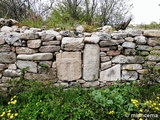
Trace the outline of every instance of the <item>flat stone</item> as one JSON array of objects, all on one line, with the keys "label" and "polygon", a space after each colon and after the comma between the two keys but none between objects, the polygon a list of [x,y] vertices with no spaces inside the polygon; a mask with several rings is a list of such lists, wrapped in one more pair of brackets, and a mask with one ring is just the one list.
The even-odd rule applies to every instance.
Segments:
[{"label": "flat stone", "polygon": [[12,27],[4,26],[1,28],[1,32],[12,32],[13,31]]},{"label": "flat stone", "polygon": [[138,70],[142,69],[142,65],[140,64],[126,64],[122,66],[122,69],[125,70]]},{"label": "flat stone", "polygon": [[135,71],[124,71],[126,70],[122,71],[122,80],[137,80],[138,78],[138,73]]},{"label": "flat stone", "polygon": [[118,45],[118,43],[112,40],[109,40],[105,41],[100,41],[99,45],[100,43],[100,47],[112,46],[117,45]]},{"label": "flat stone", "polygon": [[154,46],[153,49],[158,50],[160,50],[160,46]]},{"label": "flat stone", "polygon": [[111,49],[108,47],[103,47],[105,48],[100,48],[100,51],[103,52],[109,51]]},{"label": "flat stone", "polygon": [[51,53],[36,53],[34,54],[29,54],[31,55],[23,54],[19,55],[18,54],[17,59],[26,60],[41,60],[39,61],[44,60],[51,60],[53,58],[53,54]]},{"label": "flat stone", "polygon": [[134,38],[136,42],[136,44],[146,44],[147,42],[146,38],[143,36],[137,36]]},{"label": "flat stone", "polygon": [[113,64],[114,63],[135,63],[136,64],[140,63],[144,63],[144,58],[140,56],[127,56],[127,57],[123,55],[119,55],[115,57],[111,60]]},{"label": "flat stone", "polygon": [[87,81],[84,81],[86,80],[80,79],[76,81],[79,82],[77,83],[83,84]]},{"label": "flat stone", "polygon": [[60,45],[60,41],[46,41],[48,42],[43,42],[42,45]]},{"label": "flat stone", "polygon": [[17,60],[17,64],[16,62],[18,68],[22,69],[25,68],[29,67],[27,70],[27,71],[35,73],[37,73],[37,63],[30,61],[25,61]]},{"label": "flat stone", "polygon": [[92,81],[98,79],[99,68],[100,58],[100,50],[98,45],[96,44],[86,44],[84,49],[83,60],[83,79],[87,81]]},{"label": "flat stone", "polygon": [[38,50],[27,48],[29,47],[16,47],[16,53],[19,54],[31,54],[39,52],[38,51]]},{"label": "flat stone", "polygon": [[92,33],[89,33],[85,32],[83,33],[84,37],[91,37]]},{"label": "flat stone", "polygon": [[104,52],[100,52],[100,56],[103,57],[105,57],[107,54]]},{"label": "flat stone", "polygon": [[151,46],[160,46],[160,39],[154,38],[149,38],[147,42],[148,45]]},{"label": "flat stone", "polygon": [[9,64],[8,67],[9,70],[16,70],[17,68],[16,64]]},{"label": "flat stone", "polygon": [[158,55],[151,55],[147,56],[147,59],[151,61],[158,62],[160,62],[160,56]]},{"label": "flat stone", "polygon": [[85,43],[95,43],[95,44],[99,43],[100,39],[100,37],[85,37],[84,40]]},{"label": "flat stone", "polygon": [[127,37],[127,33],[121,32],[116,32],[111,34],[112,38],[117,40],[122,39]]},{"label": "flat stone", "polygon": [[64,52],[62,53],[56,54],[56,58],[57,72],[58,78],[63,81],[71,81],[75,80],[80,79],[82,74],[81,73],[81,67],[82,69],[81,64],[82,66],[81,57],[81,52]]},{"label": "flat stone", "polygon": [[0,45],[0,52],[10,52],[11,51],[11,47],[10,46],[6,44],[7,45]]},{"label": "flat stone", "polygon": [[48,46],[41,46],[39,49],[40,52],[45,52],[43,53],[50,52],[58,52],[60,50],[60,46],[50,45]]},{"label": "flat stone", "polygon": [[61,87],[65,88],[69,87],[69,84],[68,83],[60,82],[59,83],[55,83],[54,86],[57,87]]},{"label": "flat stone", "polygon": [[103,56],[105,57],[101,57],[101,62],[106,62],[110,60],[109,56]]},{"label": "flat stone", "polygon": [[130,37],[126,37],[125,40],[125,41],[132,42],[134,41],[134,38]]},{"label": "flat stone", "polygon": [[2,33],[1,31],[0,36],[0,45],[4,44],[5,42],[5,33]]},{"label": "flat stone", "polygon": [[124,42],[122,45],[122,47],[135,49],[134,48],[136,47],[135,43],[131,42]]},{"label": "flat stone", "polygon": [[136,50],[134,49],[124,49],[124,55],[135,55],[136,54]]},{"label": "flat stone", "polygon": [[0,57],[1,55],[0,59],[0,63],[12,63],[16,62],[16,54],[12,52],[7,52],[9,53],[0,53]]},{"label": "flat stone", "polygon": [[143,34],[144,36],[151,37],[160,37],[160,30],[145,30]]},{"label": "flat stone", "polygon": [[32,32],[26,33],[28,32],[24,33],[21,33],[20,38],[20,39],[25,40],[30,40],[39,39],[40,38],[39,34],[37,34]]},{"label": "flat stone", "polygon": [[128,35],[129,37],[133,37],[142,35],[142,31],[140,30],[130,30],[132,31],[128,31]]},{"label": "flat stone", "polygon": [[19,77],[21,75],[21,71],[19,70],[10,70],[8,69],[4,71],[3,74],[4,77]]},{"label": "flat stone", "polygon": [[27,46],[30,48],[39,48],[41,45],[41,40],[39,39],[35,40],[28,40],[27,42]]},{"label": "flat stone", "polygon": [[111,40],[111,35],[105,32],[93,32],[92,35],[92,37],[96,37],[96,36],[100,37],[100,40],[106,41],[107,40]]},{"label": "flat stone", "polygon": [[147,51],[151,51],[153,48],[147,45],[137,45],[137,49],[140,50]]},{"label": "flat stone", "polygon": [[137,70],[138,73],[143,74],[148,72],[148,70],[146,69],[140,69],[142,70]]},{"label": "flat stone", "polygon": [[83,84],[82,85],[83,88],[94,87],[98,87],[100,85],[99,81],[94,81],[92,82],[87,82]]},{"label": "flat stone", "polygon": [[107,52],[107,55],[111,56],[115,56],[120,55],[121,51],[117,50],[111,50]]},{"label": "flat stone", "polygon": [[159,55],[160,57],[160,50],[153,50],[149,52],[151,53],[149,54],[154,55]]},{"label": "flat stone", "polygon": [[14,42],[20,41],[20,33],[14,32],[12,32],[5,35],[5,40],[7,43],[12,45],[16,43]]},{"label": "flat stone", "polygon": [[84,31],[84,27],[81,25],[80,25],[76,27],[76,31],[82,33]]},{"label": "flat stone", "polygon": [[112,65],[111,61],[107,62],[101,63],[101,69],[102,71],[107,69],[111,67]]},{"label": "flat stone", "polygon": [[54,40],[55,36],[54,34],[42,33],[41,38],[42,41],[49,41]]},{"label": "flat stone", "polygon": [[84,38],[78,38],[68,37],[64,37],[62,40],[61,48],[65,50],[75,50],[73,51],[78,50],[82,50],[84,46],[83,39]]},{"label": "flat stone", "polygon": [[114,81],[121,80],[121,69],[120,64],[118,64],[104,71],[101,71],[100,74],[100,81]]},{"label": "flat stone", "polygon": [[0,62],[0,71],[3,71],[6,67],[7,69],[7,65],[5,64],[1,64]]}]

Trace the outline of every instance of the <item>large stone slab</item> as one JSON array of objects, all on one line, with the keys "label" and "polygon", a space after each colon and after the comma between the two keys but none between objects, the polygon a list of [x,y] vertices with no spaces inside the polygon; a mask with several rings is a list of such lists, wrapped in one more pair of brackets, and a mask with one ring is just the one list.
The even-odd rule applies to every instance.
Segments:
[{"label": "large stone slab", "polygon": [[122,71],[122,80],[137,80],[138,78],[138,73],[135,71],[124,71],[126,70]]},{"label": "large stone slab", "polygon": [[56,55],[57,72],[58,78],[63,81],[71,81],[76,80],[81,78],[81,67],[82,69],[81,64],[82,64],[81,59],[81,52],[62,52],[64,53],[60,53]]},{"label": "large stone slab", "polygon": [[21,69],[26,68],[28,67],[27,71],[35,73],[37,73],[37,63],[30,61],[24,61],[18,60],[16,64],[17,64],[17,67]]},{"label": "large stone slab", "polygon": [[85,37],[84,42],[87,43],[95,43],[95,44],[99,43],[100,39],[100,37]]},{"label": "large stone slab", "polygon": [[100,49],[98,45],[96,44],[86,44],[84,49],[83,60],[83,79],[87,81],[92,81],[98,79],[99,68],[100,60]]},{"label": "large stone slab", "polygon": [[0,63],[12,63],[16,62],[16,54],[12,52],[8,52],[6,53],[0,53]]},{"label": "large stone slab", "polygon": [[19,70],[11,70],[7,69],[3,72],[3,76],[8,77],[19,77],[21,75],[21,71]]},{"label": "large stone slab", "polygon": [[129,70],[138,70],[142,69],[142,65],[140,64],[126,64],[122,66],[122,69]]},{"label": "large stone slab", "polygon": [[29,47],[16,47],[16,53],[21,54],[32,54],[38,52],[38,50],[27,48]]},{"label": "large stone slab", "polygon": [[25,40],[32,40],[40,38],[39,34],[37,34],[33,32],[28,32],[24,33],[21,33],[20,38],[20,39]]},{"label": "large stone slab", "polygon": [[145,30],[143,34],[144,36],[151,37],[160,37],[160,30]]},{"label": "large stone slab", "polygon": [[33,54],[29,54],[31,55],[23,54],[19,55],[18,54],[17,59],[26,60],[51,60],[53,58],[53,54],[51,53],[37,53]]},{"label": "large stone slab", "polygon": [[120,64],[118,64],[104,71],[101,71],[100,74],[100,81],[114,81],[121,80],[121,68]]}]

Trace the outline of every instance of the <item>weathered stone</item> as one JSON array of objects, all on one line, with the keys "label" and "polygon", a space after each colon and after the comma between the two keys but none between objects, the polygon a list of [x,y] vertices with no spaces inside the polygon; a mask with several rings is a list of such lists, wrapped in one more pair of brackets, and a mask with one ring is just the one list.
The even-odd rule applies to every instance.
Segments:
[{"label": "weathered stone", "polygon": [[118,64],[104,71],[101,71],[100,74],[100,81],[114,81],[121,80],[121,71],[120,64]]},{"label": "weathered stone", "polygon": [[9,64],[8,67],[9,70],[16,70],[17,68],[16,64]]},{"label": "weathered stone", "polygon": [[51,53],[36,53],[34,54],[27,55],[25,54],[19,55],[18,54],[17,59],[26,60],[51,60],[53,58],[53,54]]},{"label": "weathered stone", "polygon": [[125,41],[132,42],[134,41],[134,38],[130,37],[126,37],[125,40]]},{"label": "weathered stone", "polygon": [[130,48],[134,49],[136,45],[134,44],[136,43],[130,42],[125,42],[121,45],[123,46],[121,47]]},{"label": "weathered stone", "polygon": [[160,62],[158,63],[157,63],[155,67],[160,68]]},{"label": "weathered stone", "polygon": [[147,45],[137,45],[137,49],[140,50],[147,51],[151,51],[153,48]]},{"label": "weathered stone", "polygon": [[52,34],[42,33],[41,38],[42,41],[49,41],[54,40],[55,36],[56,35]]},{"label": "weathered stone", "polygon": [[52,61],[41,61],[40,63],[39,61],[39,65],[46,65],[49,69],[52,65]]},{"label": "weathered stone", "polygon": [[64,37],[62,40],[61,48],[65,50],[82,50],[84,46],[83,39],[84,38],[78,38],[68,37]]},{"label": "weathered stone", "polygon": [[151,61],[160,62],[160,56],[158,55],[150,55],[146,57],[148,58],[147,59]]},{"label": "weathered stone", "polygon": [[144,36],[151,37],[160,37],[160,30],[145,30],[143,34]]},{"label": "weathered stone", "polygon": [[143,36],[137,36],[134,38],[136,42],[136,44],[146,44],[146,42],[147,42],[145,37]]},{"label": "weathered stone", "polygon": [[103,63],[101,63],[101,69],[102,71],[107,69],[111,67],[112,65],[111,61]]},{"label": "weathered stone", "polygon": [[13,29],[12,28],[7,26],[3,26],[1,29],[1,32],[13,32]]},{"label": "weathered stone", "polygon": [[82,33],[84,31],[84,27],[81,25],[80,25],[76,27],[76,31]]},{"label": "weathered stone", "polygon": [[0,45],[0,52],[10,52],[11,51],[11,47],[10,46],[6,44],[7,45]]},{"label": "weathered stone", "polygon": [[142,69],[142,65],[140,64],[125,64],[127,65],[123,65],[122,68],[124,70],[137,70]]},{"label": "weathered stone", "polygon": [[[3,76],[1,80],[2,83],[6,83],[6,87],[11,79],[11,77],[7,77]],[[0,85],[1,85],[1,84],[0,83]]]},{"label": "weathered stone", "polygon": [[124,49],[124,53],[123,51],[124,55],[135,55],[136,54],[136,50],[134,49]]},{"label": "weathered stone", "polygon": [[114,63],[135,63],[136,64],[140,63],[144,63],[144,58],[140,56],[127,56],[127,57],[123,55],[119,55],[115,57],[111,60],[113,64]]},{"label": "weathered stone", "polygon": [[77,82],[81,84],[82,84],[86,82],[85,80],[81,79],[77,80]]},{"label": "weathered stone", "polygon": [[38,51],[38,50],[27,48],[29,47],[16,47],[16,53],[19,54],[31,54],[39,52]]},{"label": "weathered stone", "polygon": [[122,80],[137,80],[138,78],[138,73],[135,71],[122,71]]},{"label": "weathered stone", "polygon": [[99,81],[95,81],[93,82],[87,82],[83,84],[82,85],[83,88],[92,87],[98,87],[100,85]]},{"label": "weathered stone", "polygon": [[154,38],[149,38],[147,42],[148,45],[151,46],[160,46],[160,39]]},{"label": "weathered stone", "polygon": [[65,80],[68,81],[72,81],[78,79],[82,78],[81,77],[81,52],[64,52],[62,53],[56,54],[56,58],[57,70],[58,73],[57,74],[59,79],[65,81]]},{"label": "weathered stone", "polygon": [[3,72],[3,76],[8,77],[17,77],[21,75],[21,71],[19,70],[10,70],[8,69]]},{"label": "weathered stone", "polygon": [[112,46],[117,45],[119,44],[112,40],[108,40],[106,41],[100,41],[100,43],[99,43],[101,47]]},{"label": "weathered stone", "polygon": [[140,55],[142,56],[146,56],[150,54],[148,51],[140,51]]},{"label": "weathered stone", "polygon": [[1,55],[0,59],[0,63],[12,63],[16,62],[16,54],[12,52],[7,52],[9,53],[0,53],[0,57]]},{"label": "weathered stone", "polygon": [[1,64],[0,62],[0,71],[2,71],[6,68],[7,68],[6,64]]},{"label": "weathered stone", "polygon": [[103,56],[105,57],[101,57],[101,62],[106,62],[110,60],[109,56]]},{"label": "weathered stone", "polygon": [[140,30],[130,30],[132,31],[128,31],[128,36],[133,37],[142,35],[142,31]]},{"label": "weathered stone", "polygon": [[83,33],[84,37],[91,37],[92,33],[89,33],[85,32]]},{"label": "weathered stone", "polygon": [[60,50],[60,46],[51,45],[49,46],[41,46],[39,49],[40,52],[45,52],[43,53],[50,52],[58,52]]},{"label": "weathered stone", "polygon": [[96,44],[86,44],[84,49],[83,64],[83,79],[87,81],[92,81],[98,79],[99,68],[99,64],[100,60],[99,59],[100,55],[99,52],[100,54],[99,46]]},{"label": "weathered stone", "polygon": [[120,55],[121,51],[115,50],[117,51],[113,50],[111,50],[107,52],[107,55],[111,56],[115,56]]},{"label": "weathered stone", "polygon": [[38,69],[38,73],[43,73],[47,74],[49,70],[51,67],[52,61],[41,61],[40,63],[39,61]]},{"label": "weathered stone", "polygon": [[55,83],[54,86],[57,87],[61,87],[65,88],[69,87],[69,84],[68,83],[60,82],[59,83]]},{"label": "weathered stone", "polygon": [[12,45],[16,43],[14,42],[20,41],[20,33],[14,32],[12,32],[5,35],[5,40],[7,43]]},{"label": "weathered stone", "polygon": [[105,32],[94,32],[93,34],[92,32],[92,37],[98,37],[96,36],[100,37],[100,40],[106,41],[107,40],[111,40],[111,35]]},{"label": "weathered stone", "polygon": [[95,44],[99,43],[100,39],[100,37],[85,37],[84,40],[85,43],[95,43]]},{"label": "weathered stone", "polygon": [[119,44],[117,45],[124,43],[126,41],[124,39],[121,39],[117,40],[110,40],[113,42]]},{"label": "weathered stone", "polygon": [[40,38],[39,34],[37,34],[32,32],[30,33],[21,33],[20,38],[21,39],[26,40],[30,40],[39,39]]},{"label": "weathered stone", "polygon": [[111,49],[108,47],[104,47],[106,48],[100,48],[100,51],[103,52],[109,51]]},{"label": "weathered stone", "polygon": [[153,50],[149,53],[152,55],[156,55],[160,56],[160,50]]},{"label": "weathered stone", "polygon": [[30,61],[24,61],[18,60],[16,64],[17,64],[17,67],[21,69],[26,68],[28,67],[27,71],[35,73],[37,73],[37,63]]},{"label": "weathered stone", "polygon": [[116,32],[111,34],[112,38],[117,40],[122,39],[126,37],[127,37],[127,33],[120,32]]},{"label": "weathered stone", "polygon": [[142,70],[137,70],[138,73],[143,74],[148,72],[148,70],[146,69],[140,69]]},{"label": "weathered stone", "polygon": [[27,46],[30,48],[39,48],[41,45],[41,40],[39,39],[37,40],[28,40],[27,42]]},{"label": "weathered stone", "polygon": [[1,31],[0,36],[0,45],[4,44],[5,42],[5,33],[2,33]]},{"label": "weathered stone", "polygon": [[103,57],[105,57],[107,54],[104,52],[100,52],[100,56]]},{"label": "weathered stone", "polygon": [[56,38],[57,41],[61,41],[62,40],[62,36],[61,35],[57,35]]},{"label": "weathered stone", "polygon": [[60,41],[46,41],[48,42],[43,42],[42,45],[60,45]]},{"label": "weathered stone", "polygon": [[158,50],[160,50],[160,46],[154,46],[153,49]]}]

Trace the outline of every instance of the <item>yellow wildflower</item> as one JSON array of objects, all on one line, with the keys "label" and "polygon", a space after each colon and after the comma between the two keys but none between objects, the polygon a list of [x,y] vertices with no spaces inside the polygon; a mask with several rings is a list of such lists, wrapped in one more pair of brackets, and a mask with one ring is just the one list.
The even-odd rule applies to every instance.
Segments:
[{"label": "yellow wildflower", "polygon": [[10,117],[10,119],[13,119],[14,118],[13,113]]},{"label": "yellow wildflower", "polygon": [[158,107],[154,107],[156,108],[154,109],[158,111],[160,109]]},{"label": "yellow wildflower", "polygon": [[157,99],[160,99],[160,97],[157,97]]},{"label": "yellow wildflower", "polygon": [[156,106],[156,103],[154,101],[153,106]]},{"label": "yellow wildflower", "polygon": [[10,102],[8,102],[8,105],[12,103]]},{"label": "yellow wildflower", "polygon": [[9,113],[12,111],[10,110],[6,111]]},{"label": "yellow wildflower", "polygon": [[18,116],[18,113],[15,113],[15,116]]},{"label": "yellow wildflower", "polygon": [[0,115],[0,117],[3,117],[5,114],[5,112],[1,112],[3,113]]},{"label": "yellow wildflower", "polygon": [[7,116],[10,116],[11,114],[12,113],[7,113]]},{"label": "yellow wildflower", "polygon": [[42,102],[42,100],[39,101]]},{"label": "yellow wildflower", "polygon": [[16,104],[17,102],[17,100],[13,100],[15,101],[11,101],[11,104]]},{"label": "yellow wildflower", "polygon": [[141,110],[140,108],[139,112],[143,112],[142,108]]},{"label": "yellow wildflower", "polygon": [[139,120],[143,120],[141,117]]},{"label": "yellow wildflower", "polygon": [[109,114],[114,114],[114,111],[113,110],[108,113]]}]

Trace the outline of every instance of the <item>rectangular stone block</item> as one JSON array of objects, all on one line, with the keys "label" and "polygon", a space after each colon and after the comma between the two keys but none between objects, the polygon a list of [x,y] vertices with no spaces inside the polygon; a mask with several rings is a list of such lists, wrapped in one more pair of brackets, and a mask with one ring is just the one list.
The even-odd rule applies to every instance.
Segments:
[{"label": "rectangular stone block", "polygon": [[57,72],[58,77],[60,80],[67,81],[71,81],[76,80],[81,78],[81,67],[82,69],[81,64],[82,64],[81,61],[81,52],[62,52],[64,53],[60,53],[56,55]]},{"label": "rectangular stone block", "polygon": [[84,49],[83,60],[83,79],[87,81],[92,81],[98,79],[99,68],[100,64],[99,66],[100,62],[100,49],[98,45],[96,44],[86,44]]},{"label": "rectangular stone block", "polygon": [[16,54],[12,52],[8,52],[10,53],[0,53],[0,63],[12,63],[16,62]]}]

